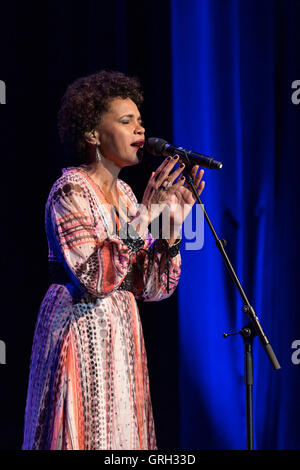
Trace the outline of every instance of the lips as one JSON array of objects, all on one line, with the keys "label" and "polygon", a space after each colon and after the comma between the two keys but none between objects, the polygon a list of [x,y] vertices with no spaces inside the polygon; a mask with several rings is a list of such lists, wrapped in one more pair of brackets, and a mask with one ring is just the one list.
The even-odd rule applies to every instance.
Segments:
[{"label": "lips", "polygon": [[137,141],[132,143],[131,146],[138,148],[140,148],[144,146],[145,140],[139,140]]}]

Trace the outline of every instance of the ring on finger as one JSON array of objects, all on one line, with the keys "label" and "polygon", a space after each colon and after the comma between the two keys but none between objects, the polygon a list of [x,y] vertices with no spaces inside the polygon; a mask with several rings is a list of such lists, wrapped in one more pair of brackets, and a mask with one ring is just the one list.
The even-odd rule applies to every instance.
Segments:
[{"label": "ring on finger", "polygon": [[169,188],[172,186],[172,182],[168,180],[166,180],[162,183],[161,187],[165,190],[171,189]]}]

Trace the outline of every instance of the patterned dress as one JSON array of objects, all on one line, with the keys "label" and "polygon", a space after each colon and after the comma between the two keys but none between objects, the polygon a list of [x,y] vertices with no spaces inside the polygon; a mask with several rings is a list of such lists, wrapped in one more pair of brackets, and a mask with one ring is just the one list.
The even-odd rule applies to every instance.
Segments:
[{"label": "patterned dress", "polygon": [[[100,187],[93,181],[82,167],[63,168],[63,174],[53,185],[46,206],[45,218],[49,252],[49,263],[53,268],[53,279],[40,307],[35,330],[31,358],[25,417],[23,449],[83,450],[118,449],[156,449],[156,441],[143,336],[136,298],[148,301],[157,301],[167,298],[176,288],[180,274],[180,251],[170,253],[159,248],[159,242],[147,231],[146,236],[140,239],[130,224],[119,218],[106,201]],[[137,211],[137,201],[130,187],[121,180],[117,180],[120,200],[131,218]]]}]

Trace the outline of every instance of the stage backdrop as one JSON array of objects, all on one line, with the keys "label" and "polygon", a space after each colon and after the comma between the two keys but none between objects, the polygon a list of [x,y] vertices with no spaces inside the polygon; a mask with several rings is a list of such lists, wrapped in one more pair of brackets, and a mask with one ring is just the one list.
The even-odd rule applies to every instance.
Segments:
[{"label": "stage backdrop", "polygon": [[[66,160],[57,134],[57,114],[65,89],[74,79],[102,70],[117,70],[140,78],[145,96],[142,114],[149,135],[160,135],[172,141],[171,59],[170,6],[168,1],[112,0],[89,0],[82,2],[55,0],[38,4],[28,4],[13,0],[1,6],[0,51],[0,78],[6,85],[6,104],[0,106],[1,202],[1,314],[0,339],[5,344],[6,363],[0,365],[0,449],[20,449],[23,436],[23,424],[32,340],[39,307],[48,286],[47,271],[47,245],[44,227],[44,208],[51,186],[61,174],[61,168],[74,163]],[[177,303],[175,295],[159,303],[140,303],[149,366],[152,400],[159,448],[180,448],[179,435]],[[140,200],[151,173],[163,159],[147,155],[141,165],[124,171],[121,176],[129,183]]]},{"label": "stage backdrop", "polygon": [[[292,83],[300,78],[299,30],[297,23],[300,13],[299,1],[232,0],[88,0],[81,2],[54,0],[37,4],[12,0],[1,7],[0,50],[0,102],[4,102],[3,83],[6,87],[6,104],[0,104],[1,213],[0,438],[0,449],[21,449],[23,424],[32,340],[39,306],[47,288],[47,247],[44,228],[44,206],[52,184],[70,162],[65,160],[57,135],[56,118],[62,96],[68,84],[77,78],[103,69],[116,70],[140,77],[145,93],[145,104],[142,109],[148,136],[156,136],[213,156],[225,165],[220,172],[206,170],[203,201],[220,237],[228,241],[228,252],[282,366],[281,371],[274,371],[256,338],[254,346],[255,394],[254,408],[256,447],[277,449],[300,448],[299,417],[300,354],[291,348],[293,342],[300,339],[300,320],[297,293],[299,282],[299,231],[298,202],[299,198],[298,127],[300,108]],[[202,250],[182,250],[183,266],[179,289],[170,299],[154,304],[140,304],[149,364],[151,391],[159,449],[245,449],[245,397],[243,381],[243,342],[240,336],[223,339],[222,332],[239,330],[248,321],[241,312],[241,303],[206,226]],[[130,184],[140,200],[151,172],[160,164],[160,159],[146,155],[142,165],[123,172],[122,177]]]},{"label": "stage backdrop", "polygon": [[[206,170],[205,178],[207,185],[202,199],[220,237],[227,240],[227,250],[248,297],[255,309],[282,367],[279,371],[274,371],[257,337],[254,341],[254,410],[255,449],[300,449],[299,423],[300,419],[299,393],[300,377],[299,356],[293,346],[299,348],[300,324],[298,295],[299,285],[299,124],[300,110],[293,82],[300,79],[299,52],[300,30],[297,22],[300,14],[300,3],[296,1],[263,1],[173,0],[172,7],[173,119],[175,144],[194,149],[222,161],[224,165],[221,172]],[[243,360],[243,341],[240,335],[222,339],[222,332],[239,331],[249,320],[241,311],[242,305],[207,226],[203,249],[183,252],[183,273],[179,289],[181,448],[220,449],[243,449],[246,445],[246,417]]]}]

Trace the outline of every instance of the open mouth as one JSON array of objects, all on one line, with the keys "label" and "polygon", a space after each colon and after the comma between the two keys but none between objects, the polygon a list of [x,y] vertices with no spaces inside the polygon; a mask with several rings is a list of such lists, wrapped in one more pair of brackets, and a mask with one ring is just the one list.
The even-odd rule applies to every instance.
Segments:
[{"label": "open mouth", "polygon": [[140,163],[143,157],[143,149],[145,142],[145,140],[140,140],[135,142],[134,142],[130,145],[138,150],[136,154],[139,161]]},{"label": "open mouth", "polygon": [[135,147],[135,148],[139,149],[143,147],[145,142],[144,140],[139,140],[141,141],[137,141],[131,144],[131,146]]}]

